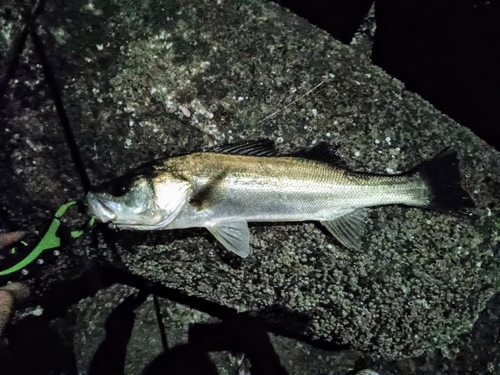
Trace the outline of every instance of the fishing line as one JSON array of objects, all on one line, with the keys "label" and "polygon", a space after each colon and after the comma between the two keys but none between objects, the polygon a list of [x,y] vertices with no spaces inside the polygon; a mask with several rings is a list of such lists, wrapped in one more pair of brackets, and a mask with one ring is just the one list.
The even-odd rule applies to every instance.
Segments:
[{"label": "fishing line", "polygon": [[318,84],[302,95],[284,107],[276,111],[270,115],[261,120],[259,123],[261,123],[281,112],[295,103],[311,93],[317,89],[324,83],[328,80],[328,77],[322,81]]},{"label": "fishing line", "polygon": [[156,314],[157,322],[159,327],[162,344],[163,349],[165,352],[168,351],[169,347],[168,348],[168,343],[165,331],[165,327],[163,321],[163,317],[161,311],[159,300],[157,294],[153,292],[153,297]]},{"label": "fishing line", "polygon": [[71,153],[72,158],[80,178],[82,187],[85,192],[89,191],[91,185],[77,144],[68,118],[63,105],[62,98],[54,73],[47,58],[44,45],[37,33],[34,26],[31,26],[30,32],[35,49],[39,56],[44,73],[46,82],[53,94],[53,98],[63,131]]},{"label": "fishing line", "polygon": [[14,77],[19,64],[19,58],[24,50],[30,27],[35,21],[37,17],[41,14],[45,7],[45,0],[40,0],[37,6],[33,7],[36,9],[32,13],[25,16],[26,20],[25,24],[22,30],[18,36],[13,43],[13,47],[11,51],[11,58],[6,70],[0,81],[0,100],[3,98],[8,88],[10,80]]}]

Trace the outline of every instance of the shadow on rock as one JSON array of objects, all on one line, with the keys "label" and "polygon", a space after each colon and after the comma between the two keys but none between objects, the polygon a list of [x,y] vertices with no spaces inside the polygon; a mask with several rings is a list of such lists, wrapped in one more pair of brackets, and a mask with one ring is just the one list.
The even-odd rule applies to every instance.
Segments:
[{"label": "shadow on rock", "polygon": [[188,337],[188,343],[177,346],[161,354],[144,370],[143,375],[177,374],[218,374],[215,364],[209,359],[208,352],[227,351],[244,353],[251,366],[251,374],[256,375],[287,375],[285,368],[281,365],[280,360],[273,347],[267,333],[258,320],[244,316],[237,316],[212,325],[207,323],[195,324],[190,327]]},{"label": "shadow on rock", "polygon": [[[71,345],[64,341],[57,329],[55,329],[51,323],[54,319],[66,315],[70,307],[82,299],[125,279],[136,279],[120,271],[109,267],[104,267],[96,264],[88,269],[75,279],[55,284],[46,290],[42,296],[34,298],[33,304],[40,306],[41,316],[28,315],[14,324],[7,326],[5,332],[6,343],[0,338],[0,374],[17,375],[66,373],[70,375],[77,373],[75,356]],[[136,282],[139,287],[146,290],[149,284]],[[73,335],[73,328],[68,326],[65,330],[69,335]],[[145,299],[144,293],[139,293],[138,298]],[[137,307],[134,301],[126,302],[132,304],[133,308]]]},{"label": "shadow on rock", "polygon": [[[217,367],[209,356],[209,352],[230,351],[244,354],[251,366],[251,373],[257,375],[288,375],[287,371],[282,366],[265,329],[257,319],[241,315],[237,315],[217,323],[205,323],[193,324],[190,328],[188,334],[188,342],[169,349],[168,343],[164,342],[166,350],[152,361],[143,371],[143,375],[177,374],[218,375]],[[109,316],[105,322],[106,336],[94,355],[88,371],[88,375],[115,374],[124,374],[127,348],[131,335],[135,319],[134,310],[145,301],[151,290],[142,290],[139,294],[130,296],[117,306]]]},{"label": "shadow on rock", "polygon": [[124,370],[127,347],[130,339],[135,320],[135,315],[134,310],[144,302],[149,294],[149,291],[144,290],[139,292],[137,296],[132,295],[128,297],[114,309],[107,319],[105,324],[106,336],[102,343],[99,346],[91,362],[88,372],[89,375],[110,374],[124,374]]},{"label": "shadow on rock", "polygon": [[[243,353],[250,363],[251,367],[251,373],[257,375],[287,375],[288,373],[281,364],[266,331],[258,320],[245,316],[238,315],[218,323],[208,324],[209,323],[193,324],[190,328],[188,334],[188,342],[166,350],[152,361],[143,371],[143,375],[177,374],[218,375],[217,367],[209,356],[209,352],[229,351]],[[145,301],[150,291],[141,291],[137,296],[131,295],[115,308],[105,322],[106,336],[94,355],[88,371],[88,375],[113,374],[124,374],[127,347],[130,339],[135,319],[134,310]]]},{"label": "shadow on rock", "polygon": [[[289,312],[276,309],[260,312],[259,317],[253,317],[238,313],[233,309],[183,293],[161,285],[151,283],[140,277],[114,267],[101,265],[97,263],[87,269],[76,278],[53,285],[32,302],[43,310],[42,316],[30,315],[8,327],[6,333],[10,346],[0,347],[0,374],[50,374],[54,373],[76,374],[76,358],[70,343],[74,334],[71,319],[67,314],[70,308],[84,298],[94,295],[98,291],[117,283],[135,287],[139,292],[127,298],[114,309],[105,322],[106,336],[99,346],[91,361],[88,374],[124,374],[127,348],[136,317],[134,312],[146,299],[150,293],[171,301],[184,304],[218,318],[222,322],[211,324],[193,324],[188,331],[188,343],[169,348],[164,335],[163,345],[166,350],[150,363],[144,371],[143,375],[170,373],[175,374],[217,374],[216,366],[209,357],[210,352],[228,351],[242,353],[250,363],[253,374],[286,374],[268,336],[268,332],[309,341],[306,337],[296,337],[290,334],[288,327],[301,327],[307,323],[307,317],[294,315]],[[63,321],[71,326],[61,328],[70,336],[64,340],[51,323],[55,319],[66,316]],[[164,328],[160,323],[159,329],[164,333]]]},{"label": "shadow on rock", "polygon": [[4,348],[1,358],[0,369],[0,374],[18,375],[59,373],[76,374],[76,366],[75,357],[71,348],[66,345],[56,330],[50,327],[49,322],[42,316],[28,316],[17,324],[8,327],[6,334],[9,344],[8,348]]}]

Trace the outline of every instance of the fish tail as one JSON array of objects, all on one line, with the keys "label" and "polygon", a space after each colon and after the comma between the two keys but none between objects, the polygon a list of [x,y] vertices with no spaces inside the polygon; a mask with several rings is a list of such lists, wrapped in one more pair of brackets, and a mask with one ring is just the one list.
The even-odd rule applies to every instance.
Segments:
[{"label": "fish tail", "polygon": [[456,151],[448,148],[442,151],[433,158],[418,165],[412,172],[419,175],[426,183],[429,188],[429,202],[427,207],[434,210],[450,214],[470,214],[469,209],[474,208],[475,204],[470,195],[461,187],[461,176],[458,166],[459,162]]}]

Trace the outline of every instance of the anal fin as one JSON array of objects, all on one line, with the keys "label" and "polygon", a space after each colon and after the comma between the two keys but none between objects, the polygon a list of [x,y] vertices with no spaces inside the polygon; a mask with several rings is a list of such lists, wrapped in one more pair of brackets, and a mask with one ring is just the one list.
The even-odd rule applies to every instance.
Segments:
[{"label": "anal fin", "polygon": [[340,242],[345,246],[352,249],[359,249],[362,244],[362,238],[364,234],[365,226],[365,220],[367,215],[366,208],[355,210],[329,221],[320,221],[332,234]]},{"label": "anal fin", "polygon": [[220,222],[207,228],[222,245],[227,249],[245,259],[250,253],[250,235],[248,226],[246,220],[237,220],[235,221],[228,221]]}]

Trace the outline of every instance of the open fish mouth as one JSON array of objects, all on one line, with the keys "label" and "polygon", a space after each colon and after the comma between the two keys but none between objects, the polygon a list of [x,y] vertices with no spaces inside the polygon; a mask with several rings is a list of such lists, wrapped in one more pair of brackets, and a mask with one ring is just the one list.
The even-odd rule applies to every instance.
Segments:
[{"label": "open fish mouth", "polygon": [[117,216],[115,212],[111,206],[115,203],[101,198],[95,194],[90,191],[87,195],[87,202],[92,213],[95,216],[101,221],[105,223],[108,222],[112,222],[116,220]]}]

